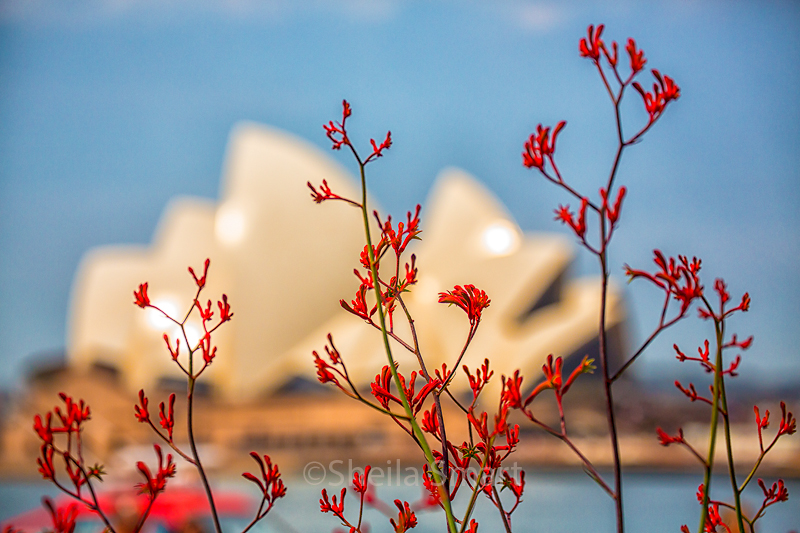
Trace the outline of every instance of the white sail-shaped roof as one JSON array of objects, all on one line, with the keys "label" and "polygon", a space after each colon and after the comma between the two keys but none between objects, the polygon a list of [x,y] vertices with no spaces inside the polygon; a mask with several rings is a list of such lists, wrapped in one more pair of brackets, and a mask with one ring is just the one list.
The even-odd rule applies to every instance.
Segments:
[{"label": "white sail-shaped roof", "polygon": [[[237,127],[231,137],[219,203],[191,198],[176,199],[166,209],[151,246],[117,246],[95,249],[86,255],[77,274],[72,293],[67,350],[70,363],[82,367],[99,364],[116,368],[131,391],[154,386],[160,380],[181,377],[164,346],[162,332],[176,333],[153,312],[133,305],[133,291],[144,281],[149,282],[151,301],[184,315],[196,289],[187,267],[201,270],[204,259],[211,258],[209,283],[200,300],[216,300],[227,293],[235,318],[213,335],[218,355],[203,377],[220,397],[233,402],[251,400],[276,391],[297,380],[315,381],[312,350],[321,351],[330,332],[358,387],[366,387],[386,361],[378,331],[339,308],[339,299],[351,300],[359,283],[352,273],[364,244],[360,212],[342,202],[313,203],[305,182],[326,182],[340,195],[356,198],[358,193],[354,179],[330,157],[305,142],[275,130],[250,124]],[[437,303],[439,292],[470,283],[486,291],[492,300],[464,363],[474,368],[488,356],[496,373],[495,389],[499,389],[499,374],[509,374],[519,367],[526,376],[536,377],[547,354],[568,356],[595,340],[599,314],[599,280],[569,280],[574,250],[568,239],[557,235],[524,233],[497,199],[479,182],[462,171],[449,168],[438,177],[428,200],[423,205],[421,242],[414,243],[420,282],[404,297],[416,321],[420,345],[429,370],[455,362],[469,326],[463,311]],[[608,316],[611,328],[625,320],[618,289],[612,288]],[[415,358],[395,343],[394,350],[404,374],[419,368]],[[466,379],[452,383],[455,389],[466,387]],[[397,334],[409,337],[397,319]],[[405,213],[393,213],[395,221],[404,218]]]}]

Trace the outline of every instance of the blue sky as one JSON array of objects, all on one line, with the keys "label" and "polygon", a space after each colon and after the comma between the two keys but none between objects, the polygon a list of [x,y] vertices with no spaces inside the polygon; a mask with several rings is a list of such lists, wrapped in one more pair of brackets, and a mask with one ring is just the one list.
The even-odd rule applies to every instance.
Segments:
[{"label": "blue sky", "polygon": [[[148,243],[166,202],[177,194],[216,198],[227,136],[236,121],[251,120],[283,128],[328,149],[321,123],[338,117],[343,97],[353,103],[352,134],[364,140],[392,129],[395,146],[371,171],[372,194],[392,213],[401,213],[424,200],[436,174],[447,165],[460,166],[476,176],[501,198],[525,230],[565,231],[552,220],[552,209],[569,198],[521,165],[522,143],[538,123],[569,122],[559,140],[558,163],[578,189],[593,194],[606,177],[614,147],[612,110],[591,64],[578,56],[577,45],[589,23],[606,23],[606,40],[636,38],[651,66],[675,78],[683,94],[644,141],[626,153],[619,180],[630,188],[611,259],[613,274],[622,282],[622,263],[649,268],[653,249],[702,257],[707,287],[722,275],[736,296],[747,289],[753,298],[752,312],[734,320],[733,331],[757,338],[742,367],[755,383],[786,384],[800,374],[800,268],[800,171],[797,164],[800,141],[800,5],[796,2],[608,2],[438,1],[364,0],[292,2],[288,0],[155,1],[99,0],[64,2],[0,0],[0,357],[5,366],[0,385],[13,385],[30,354],[63,347],[70,286],[81,255],[98,244]],[[692,318],[664,338],[635,368],[642,376],[670,383],[682,370],[669,348],[676,341],[690,351],[709,334],[707,325]],[[636,336],[647,333],[661,297],[642,284],[628,286]],[[634,92],[626,109],[631,131],[645,116]],[[590,257],[581,256],[579,272],[596,272]]]}]

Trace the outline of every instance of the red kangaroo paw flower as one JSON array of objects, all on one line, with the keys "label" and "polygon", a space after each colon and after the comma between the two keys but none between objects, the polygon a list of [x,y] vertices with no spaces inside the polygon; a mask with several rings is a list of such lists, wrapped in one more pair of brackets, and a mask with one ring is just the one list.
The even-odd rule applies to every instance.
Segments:
[{"label": "red kangaroo paw flower", "polygon": [[358,472],[354,472],[353,482],[352,480],[354,491],[360,494],[364,494],[368,488],[368,477],[371,470],[371,466],[367,465],[364,470],[363,476],[362,474],[360,477]]},{"label": "red kangaroo paw flower", "polygon": [[642,70],[647,61],[644,57],[644,53],[641,49],[637,50],[636,44],[633,38],[629,38],[627,42],[626,49],[630,57],[630,65],[633,74],[637,73]]},{"label": "red kangaroo paw flower", "polygon": [[176,472],[176,468],[171,454],[167,454],[165,464],[161,448],[158,444],[153,445],[158,458],[158,467],[155,475],[153,475],[145,463],[140,461],[136,465],[141,474],[145,477],[145,482],[136,485],[140,493],[149,495],[150,499],[155,499],[158,494],[164,491],[166,487],[167,479],[175,476]]},{"label": "red kangaroo paw flower", "polygon": [[150,306],[150,300],[147,293],[148,287],[148,283],[146,282],[139,285],[139,289],[136,291],[134,291],[135,303],[138,307],[145,308]]},{"label": "red kangaroo paw flower", "polygon": [[257,463],[261,471],[261,479],[250,473],[243,473],[242,476],[246,479],[256,484],[259,488],[270,507],[274,504],[275,500],[283,497],[286,493],[286,488],[281,479],[281,475],[277,465],[273,465],[270,456],[264,454],[263,459],[254,451],[249,453]]},{"label": "red kangaroo paw flower", "polygon": [[601,37],[605,25],[599,24],[596,29],[593,25],[588,26],[587,37],[580,40],[579,47],[580,55],[591,59],[596,62],[599,60],[601,49],[605,47]]},{"label": "red kangaroo paw flower", "polygon": [[162,427],[167,430],[169,442],[172,442],[173,438],[173,432],[175,420],[174,419],[174,406],[176,395],[173,393],[169,395],[168,406],[165,412],[165,405],[163,401],[159,405],[159,409],[160,423]]},{"label": "red kangaroo paw flower", "polygon": [[483,290],[478,289],[473,285],[469,284],[462,287],[457,284],[452,291],[443,292],[439,293],[439,303],[455,304],[467,313],[471,325],[475,325],[480,321],[482,310],[489,307],[491,301]]},{"label": "red kangaroo paw flower", "polygon": [[148,399],[145,395],[143,389],[139,391],[139,397],[140,405],[134,405],[136,419],[140,422],[145,422],[149,421],[148,403]]},{"label": "red kangaroo paw flower", "polygon": [[346,492],[346,488],[342,488],[338,501],[336,496],[334,495],[329,498],[326,489],[322,489],[321,493],[322,497],[319,501],[320,503],[320,511],[324,513],[332,512],[337,517],[344,522],[345,520],[343,513],[344,511],[344,499]]},{"label": "red kangaroo paw flower", "polygon": [[668,446],[671,444],[676,444],[685,443],[684,439],[683,432],[681,428],[678,429],[677,435],[673,437],[668,434],[659,427],[657,427],[657,431],[659,438],[659,443],[663,446]]},{"label": "red kangaroo paw flower", "polygon": [[546,159],[551,158],[555,151],[557,137],[560,132],[566,125],[566,121],[561,121],[554,127],[551,138],[549,127],[544,127],[540,124],[538,125],[535,133],[530,135],[529,139],[524,144],[523,161],[523,165],[528,168],[536,168],[543,172]]},{"label": "red kangaroo paw flower", "polygon": [[409,529],[414,528],[417,524],[417,519],[414,512],[411,510],[408,502],[402,502],[398,498],[394,502],[399,511],[397,522],[393,519],[390,519],[390,523],[394,529],[396,533],[403,533]]},{"label": "red kangaroo paw flower", "polygon": [[200,277],[198,277],[192,267],[188,267],[188,271],[192,276],[198,288],[203,288],[205,285],[208,271],[210,264],[210,259],[205,259],[203,275]]},{"label": "red kangaroo paw flower", "polygon": [[389,131],[386,136],[384,141],[379,145],[377,145],[374,139],[370,139],[371,144],[373,149],[373,153],[368,158],[381,157],[383,150],[386,150],[390,148],[392,143],[391,138],[391,132]]},{"label": "red kangaroo paw flower", "polygon": [[781,401],[780,404],[782,413],[782,417],[780,422],[778,435],[790,434],[789,435],[796,433],[796,419],[791,412],[787,412],[785,402]]},{"label": "red kangaroo paw flower", "polygon": [[324,128],[328,137],[332,143],[332,149],[338,150],[343,146],[351,144],[347,136],[345,125],[346,120],[351,114],[351,108],[349,103],[345,100],[342,101],[343,111],[341,123],[335,123],[334,121],[330,121],[327,125],[323,125]]},{"label": "red kangaroo paw flower", "polygon": [[78,507],[76,503],[71,503],[67,508],[56,508],[50,498],[44,497],[42,501],[44,506],[46,507],[51,516],[54,533],[74,533],[76,526],[76,522],[78,511]]},{"label": "red kangaroo paw flower", "polygon": [[773,483],[770,489],[768,489],[762,479],[759,478],[757,481],[764,494],[763,508],[775,503],[788,500],[788,490],[785,486],[783,479],[778,479],[777,482]]},{"label": "red kangaroo paw flower", "polygon": [[570,226],[577,236],[582,239],[584,238],[586,231],[586,226],[585,215],[588,204],[588,198],[583,198],[581,202],[581,207],[579,211],[577,220],[575,220],[574,216],[569,209],[569,205],[561,206],[555,211],[556,215],[555,219]]},{"label": "red kangaroo paw flower", "polygon": [[231,308],[228,302],[227,295],[223,293],[222,297],[222,301],[218,301],[218,306],[220,314],[220,323],[226,322],[231,320],[234,314],[231,312]]}]

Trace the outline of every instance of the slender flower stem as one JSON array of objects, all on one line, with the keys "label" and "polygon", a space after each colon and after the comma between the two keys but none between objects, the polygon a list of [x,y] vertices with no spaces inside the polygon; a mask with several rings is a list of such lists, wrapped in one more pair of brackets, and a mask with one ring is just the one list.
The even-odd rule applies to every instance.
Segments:
[{"label": "slender flower stem", "polygon": [[[702,533],[705,528],[708,510],[711,476],[713,470],[719,412],[720,393],[722,378],[722,347],[723,326],[715,318],[715,326],[716,336],[718,340],[717,345],[715,362],[716,364],[714,378],[711,422],[709,432],[709,446],[708,457],[704,471],[704,488],[702,502],[702,508],[698,533]],[[703,300],[711,312],[711,308],[703,296]]]},{"label": "slender flower stem", "polygon": [[71,461],[78,468],[86,481],[86,484],[91,495],[93,503],[88,501],[81,497],[77,493],[73,493],[55,480],[54,476],[51,481],[63,492],[72,496],[83,503],[100,517],[109,533],[116,533],[116,531],[113,527],[105,514],[100,507],[98,502],[96,493],[89,477],[81,465],[69,454],[64,460]]},{"label": "slender flower stem", "polygon": [[[439,424],[439,430],[441,435],[443,476],[445,489],[449,494],[450,486],[449,453],[447,446],[447,441],[444,418],[441,403],[440,394],[436,393],[432,397],[437,410],[437,416]],[[398,295],[397,300],[400,304],[406,316],[410,328],[414,346],[413,352],[417,358],[423,375],[427,382],[431,382],[431,377],[428,372],[421,353],[413,317],[412,317],[400,295]],[[399,278],[399,274],[395,275]]]},{"label": "slender flower stem", "polygon": [[591,462],[577,447],[565,433],[557,431],[548,425],[535,418],[531,411],[523,409],[523,414],[532,422],[553,436],[559,439],[567,445],[579,458],[582,462],[585,470],[612,499],[615,498],[614,492],[602,478],[599,473]]},{"label": "slender flower stem", "polygon": [[[620,453],[613,400],[612,387],[613,382],[610,377],[608,356],[606,326],[606,313],[608,293],[608,277],[607,258],[605,238],[606,234],[605,215],[605,209],[601,207],[600,222],[601,252],[599,256],[602,274],[601,302],[599,334],[600,356],[603,375],[603,381],[606,403],[607,419],[612,448],[613,458],[614,489],[613,494],[614,498],[618,533],[624,533],[624,523]],[[622,148],[620,147],[614,169],[615,171]],[[609,185],[613,180],[613,172],[609,182]]]},{"label": "slender flower stem", "polygon": [[412,428],[413,434],[421,448],[431,469],[431,474],[439,490],[442,504],[445,510],[449,532],[455,533],[457,529],[451,506],[448,492],[441,474],[423,432],[417,423],[404,392],[392,354],[388,331],[383,310],[383,305],[379,286],[376,260],[371,238],[367,202],[367,195],[365,165],[351,146],[352,151],[358,161],[360,172],[362,195],[362,214],[369,259],[376,299],[377,310],[385,351],[396,388],[400,392],[399,396]]},{"label": "slender flower stem", "polygon": [[610,99],[616,103],[615,96],[613,91],[608,81],[604,71],[602,67],[599,62],[595,61],[595,64],[603,82],[604,86],[608,93]]},{"label": "slender flower stem", "polygon": [[175,445],[173,441],[172,441],[157,428],[149,418],[146,422],[161,439],[174,451],[190,464],[195,465],[195,463],[193,459]]},{"label": "slender flower stem", "polygon": [[[608,299],[608,256],[607,252],[609,231],[606,225],[606,204],[602,203],[599,213],[599,224],[600,236],[598,257],[601,269],[601,300],[599,334],[600,355],[606,404],[607,419],[612,448],[613,460],[614,489],[612,498],[614,498],[618,533],[624,533],[624,520],[620,452],[613,399],[612,386],[619,373],[612,378],[610,374],[608,355],[608,344],[606,326],[606,315]],[[618,141],[618,146],[605,190],[610,194],[619,166],[625,145],[622,128],[620,105],[624,88],[624,84],[620,89],[619,94],[615,97],[599,64],[598,69],[614,104],[614,108]]]},{"label": "slender flower stem", "polygon": [[[542,170],[542,173],[545,178],[555,184],[561,187],[568,192],[578,200],[584,199],[585,197],[579,193],[561,179],[559,174],[556,179],[551,176],[544,170]],[[600,208],[595,205],[594,203],[589,200],[587,206],[596,212],[600,212]],[[552,160],[554,168],[557,172],[557,168]]]},{"label": "slender flower stem", "polygon": [[758,458],[750,472],[746,478],[738,488],[739,493],[743,492],[747,486],[754,476],[761,463],[766,455],[772,448],[778,440],[779,435],[776,435],[771,444],[767,448],[762,450]]},{"label": "slender flower stem", "polygon": [[644,351],[657,336],[665,329],[673,325],[680,320],[683,316],[678,316],[666,323],[663,322],[663,315],[661,322],[657,328],[640,347],[623,365],[611,378],[612,383],[613,382],[620,378],[625,371]]},{"label": "slender flower stem", "polygon": [[358,401],[386,415],[388,415],[394,418],[407,419],[407,416],[392,412],[377,405],[372,403],[362,396],[355,385],[350,378],[343,360],[341,362],[344,373],[334,369],[340,376],[344,378],[351,390],[347,391],[343,387],[339,387],[342,392],[349,397]]},{"label": "slender flower stem", "polygon": [[[720,400],[722,408],[724,412],[723,418],[726,448],[729,473],[735,504],[735,508],[739,531],[744,531],[740,493],[735,472],[735,465],[732,450],[732,442],[730,430],[730,423],[727,405],[724,377],[721,374],[720,385]],[[721,355],[724,336],[724,318],[719,329],[717,340],[719,357],[717,364],[721,365],[722,361]]]},{"label": "slender flower stem", "polygon": [[[193,425],[193,397],[195,382],[195,378],[190,376],[188,380],[187,405],[187,423],[188,437],[193,458],[207,496],[216,533],[222,533],[222,531],[217,512],[211,488],[199,457],[194,436]],[[192,373],[192,354],[190,351],[189,358],[189,372]]]},{"label": "slender flower stem", "polygon": [[566,435],[561,435],[560,438],[577,455],[583,462],[587,472],[595,481],[611,498],[616,499],[615,493],[602,478],[593,465]]},{"label": "slender flower stem", "polygon": [[[194,434],[193,419],[193,409],[194,389],[197,378],[205,368],[204,365],[199,372],[194,375],[194,355],[201,343],[192,349],[185,327],[193,307],[190,307],[182,322],[179,323],[184,340],[189,348],[187,370],[187,433],[194,465],[200,475],[201,479],[209,504],[216,533],[222,533],[222,531],[211,488],[207,476],[200,460],[196,445]],[[203,287],[199,287],[194,299],[195,303]]]},{"label": "slender flower stem", "polygon": [[[492,490],[495,498],[497,502],[496,506],[500,514],[506,533],[512,533],[510,524],[507,516],[502,504],[499,493],[497,489],[493,478],[492,485]],[[497,470],[493,471],[493,476],[497,475],[496,474]]]},{"label": "slender flower stem", "polygon": [[481,486],[481,479],[483,478],[484,474],[495,437],[493,434],[487,442],[486,450],[480,471],[477,476],[475,487],[474,487],[462,521],[462,526],[459,533],[463,533],[465,532],[477,498],[477,496]]},{"label": "slender flower stem", "polygon": [[261,514],[263,510],[264,506],[266,502],[266,492],[261,501],[253,519],[242,531],[241,533],[246,533],[263,517]]},{"label": "slender flower stem", "polygon": [[704,467],[707,466],[707,462],[705,458],[703,458],[697,450],[687,442],[685,441],[681,444],[685,447],[693,454]]},{"label": "slender flower stem", "polygon": [[155,496],[151,495],[147,506],[133,530],[133,533],[139,533],[144,525],[144,524],[152,509],[152,507],[155,501]]},{"label": "slender flower stem", "polygon": [[[419,358],[420,357],[415,348],[408,343],[395,333],[390,331],[388,332],[389,336],[404,348],[411,353],[415,354]],[[380,325],[373,322],[371,324],[376,330],[380,331]]]},{"label": "slender flower stem", "polygon": [[[621,160],[622,154],[625,147],[625,144],[620,144],[618,147],[609,177],[606,187],[606,191],[610,194]],[[606,208],[602,205],[600,211],[603,217],[605,217]],[[617,120],[621,121],[618,106],[617,108]],[[621,122],[618,123],[618,131],[621,137]],[[605,237],[605,230],[603,227],[603,232]],[[606,241],[602,240],[601,244]]]},{"label": "slender flower stem", "polygon": [[439,390],[445,390],[453,379],[457,371],[458,367],[470,344],[477,330],[478,324],[474,325],[476,326],[471,326],[467,339],[453,367],[452,371],[449,376],[444,383],[440,386]]},{"label": "slender flower stem", "polygon": [[[361,527],[363,515],[364,503],[364,499],[366,491],[365,489],[360,495],[360,500],[359,513],[358,522],[356,527],[357,531],[361,531]],[[365,485],[369,482],[366,473],[364,481]]]}]

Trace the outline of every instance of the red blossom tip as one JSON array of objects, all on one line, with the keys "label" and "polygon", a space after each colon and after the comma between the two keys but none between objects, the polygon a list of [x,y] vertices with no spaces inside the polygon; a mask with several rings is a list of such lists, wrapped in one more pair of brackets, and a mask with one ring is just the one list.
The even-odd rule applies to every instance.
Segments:
[{"label": "red blossom tip", "polygon": [[329,139],[332,141],[332,149],[337,150],[341,149],[342,146],[350,146],[350,142],[347,136],[345,125],[346,120],[351,114],[351,108],[349,103],[345,100],[342,101],[343,110],[341,123],[336,123],[333,121],[329,121],[329,123],[323,126]]},{"label": "red blossom tip", "polygon": [[779,427],[778,435],[782,435],[786,434],[790,435],[796,433],[796,419],[791,412],[787,412],[785,402],[781,401],[780,405],[782,413],[782,416]]},{"label": "red blossom tip", "polygon": [[591,59],[595,62],[599,60],[601,50],[604,46],[601,36],[605,26],[601,24],[595,29],[594,25],[590,25],[587,30],[587,38],[583,38],[580,40],[579,47],[580,55]]},{"label": "red blossom tip", "polygon": [[658,82],[653,84],[653,93],[646,92],[637,81],[632,84],[634,88],[642,97],[646,110],[649,115],[649,121],[651,124],[659,118],[667,105],[672,101],[678,99],[680,95],[680,89],[669,76],[662,76],[658,70],[653,69],[652,73]]},{"label": "red blossom tip", "polygon": [[377,157],[382,157],[383,151],[388,149],[392,146],[391,133],[389,130],[386,135],[385,139],[379,146],[374,139],[370,139],[371,145],[373,149],[373,152],[370,156],[370,158]]},{"label": "red blossom tip", "polygon": [[478,289],[473,285],[469,284],[464,286],[456,285],[452,291],[443,292],[439,293],[439,303],[455,304],[467,313],[471,325],[475,325],[480,321],[482,310],[489,307],[491,301],[483,290]]},{"label": "red blossom tip", "polygon": [[222,294],[222,300],[218,302],[218,306],[220,314],[220,323],[226,322],[231,320],[234,314],[231,311],[231,307],[228,302],[228,298],[226,294]]},{"label": "red blossom tip", "polygon": [[368,480],[369,474],[371,470],[371,465],[367,465],[364,470],[364,473],[361,475],[356,471],[353,478],[353,487],[356,493],[363,494],[368,490]]},{"label": "red blossom tip", "polygon": [[[66,507],[56,507],[50,498],[45,497],[41,500],[50,514],[53,526],[54,533],[73,533],[76,528],[76,524],[79,508],[76,503],[71,503]],[[4,533],[9,530],[7,528]]]},{"label": "red blossom tip", "polygon": [[626,265],[626,273],[631,281],[636,278],[645,278],[666,292],[670,296],[681,303],[680,316],[684,316],[695,299],[700,298],[703,294],[703,287],[700,282],[698,273],[701,267],[701,261],[694,257],[690,262],[686,256],[679,255],[676,259],[671,257],[667,259],[660,250],[654,250],[654,262],[659,267],[659,271],[653,274],[640,270],[635,270]]},{"label": "red blossom tip", "polygon": [[417,523],[417,519],[414,512],[411,510],[408,502],[402,502],[398,498],[393,502],[399,511],[397,522],[393,519],[390,519],[390,523],[394,529],[396,533],[403,533],[409,529],[416,527]]},{"label": "red blossom tip", "polygon": [[141,308],[145,308],[151,305],[150,300],[147,293],[148,287],[148,283],[146,282],[139,285],[139,289],[136,291],[134,291],[134,295],[135,299],[134,303]]},{"label": "red blossom tip", "polygon": [[259,467],[261,472],[261,479],[252,473],[246,472],[242,474],[244,478],[256,484],[263,495],[264,500],[271,508],[277,498],[282,498],[286,493],[286,488],[283,483],[277,464],[273,464],[269,455],[263,455],[263,460],[257,452],[251,451],[250,456],[255,460]]},{"label": "red blossom tip", "polygon": [[198,288],[202,289],[205,285],[209,266],[210,266],[210,259],[205,259],[203,275],[199,277],[195,274],[195,272],[192,267],[188,267],[188,271],[192,276]]},{"label": "red blossom tip", "polygon": [[552,157],[554,153],[557,137],[560,132],[566,125],[566,121],[561,121],[554,127],[551,138],[550,127],[543,127],[541,123],[537,127],[535,133],[530,135],[529,139],[525,142],[524,147],[525,151],[522,153],[524,166],[528,168],[536,168],[543,172],[546,160]]},{"label": "red blossom tip", "polygon": [[641,49],[637,50],[636,44],[633,38],[629,38],[627,42],[626,49],[630,57],[630,61],[631,69],[633,74],[637,73],[642,70],[647,61],[644,57],[644,53]]},{"label": "red blossom tip", "polygon": [[677,435],[671,436],[659,427],[658,426],[657,432],[659,439],[659,443],[663,446],[668,446],[671,444],[677,444],[684,443],[684,438],[683,434],[682,429],[679,428]]},{"label": "red blossom tip", "polygon": [[140,422],[145,422],[149,421],[148,403],[148,399],[145,394],[142,388],[139,392],[139,405],[134,405],[136,419]]},{"label": "red blossom tip", "polygon": [[579,238],[583,239],[587,230],[585,217],[586,209],[588,206],[588,198],[582,198],[580,209],[576,220],[575,216],[569,209],[569,205],[561,206],[555,211],[556,215],[555,219],[569,226]]}]

